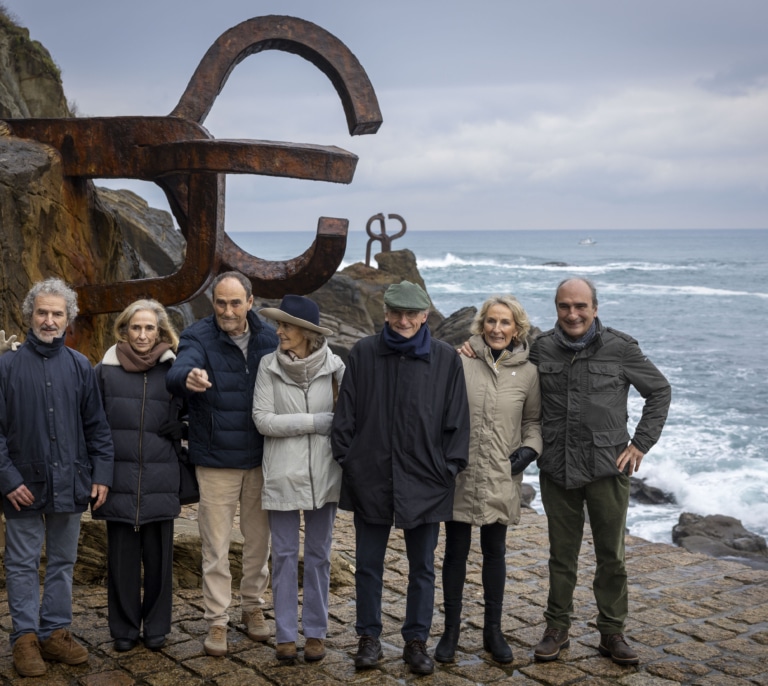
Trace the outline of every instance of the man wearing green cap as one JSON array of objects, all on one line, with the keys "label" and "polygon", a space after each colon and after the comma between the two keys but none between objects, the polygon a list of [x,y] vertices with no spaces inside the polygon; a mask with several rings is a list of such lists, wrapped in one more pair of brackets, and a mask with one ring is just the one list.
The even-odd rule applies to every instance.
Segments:
[{"label": "man wearing green cap", "polygon": [[379,637],[382,631],[381,608],[384,558],[392,525],[403,529],[409,568],[405,618],[401,632],[405,643],[403,657],[414,674],[431,674],[435,666],[426,650],[434,606],[434,554],[441,522],[452,518],[455,475],[468,465],[469,413],[462,365],[451,345],[432,339],[427,323],[431,300],[421,287],[406,280],[388,288],[384,295],[385,323],[382,332],[359,341],[350,352],[333,422],[332,437],[333,456],[343,468],[340,508],[353,511],[356,534],[356,631],[360,639],[354,665],[358,669],[374,667],[382,655]]}]

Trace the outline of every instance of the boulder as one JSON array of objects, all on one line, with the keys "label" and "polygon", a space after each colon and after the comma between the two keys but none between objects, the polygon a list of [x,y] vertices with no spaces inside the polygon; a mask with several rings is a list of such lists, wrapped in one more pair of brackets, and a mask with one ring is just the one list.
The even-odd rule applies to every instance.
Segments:
[{"label": "boulder", "polygon": [[768,569],[768,547],[764,538],[745,529],[739,519],[722,515],[712,515],[704,516],[691,513],[681,513],[678,524],[673,527],[672,534],[673,542],[689,551],[716,557],[730,557],[737,558],[756,568]]},{"label": "boulder", "polygon": [[473,306],[468,306],[458,310],[446,318],[434,329],[433,333],[435,337],[448,343],[455,348],[460,347],[470,336],[470,328],[474,318],[477,313],[477,309]]},{"label": "boulder", "polygon": [[521,486],[522,486],[522,490],[521,505],[524,507],[531,508],[531,504],[534,499],[536,495],[536,491],[533,486],[526,482],[523,482]]},{"label": "boulder", "polygon": [[630,498],[640,503],[656,505],[661,504],[670,504],[677,503],[674,495],[664,491],[661,489],[647,485],[644,479],[634,477],[630,477]]}]

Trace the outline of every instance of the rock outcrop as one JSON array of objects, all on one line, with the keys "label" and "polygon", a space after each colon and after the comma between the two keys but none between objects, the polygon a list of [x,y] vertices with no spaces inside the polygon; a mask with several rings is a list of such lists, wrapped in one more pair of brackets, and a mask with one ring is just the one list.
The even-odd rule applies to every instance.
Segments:
[{"label": "rock outcrop", "polygon": [[661,489],[647,485],[644,480],[636,477],[630,477],[630,498],[640,503],[645,504],[657,505],[664,504],[671,504],[676,502],[674,495],[666,492]]},{"label": "rock outcrop", "polygon": [[678,524],[672,530],[673,542],[691,552],[709,555],[715,557],[738,558],[757,569],[768,569],[768,547],[764,538],[745,529],[740,520],[725,515],[713,515],[705,516],[689,513],[681,513]]},{"label": "rock outcrop", "polygon": [[[21,302],[32,283],[55,274],[75,286],[91,283],[107,283],[169,274],[179,268],[186,242],[175,228],[169,213],[149,208],[143,200],[130,192],[99,189],[89,180],[75,180],[63,176],[60,155],[52,147],[11,136],[7,126],[0,124],[0,328],[23,335],[25,328],[21,319]],[[67,106],[58,69],[43,45],[29,39],[28,30],[14,25],[0,10],[0,118],[57,117],[72,116]],[[101,315],[76,322],[76,347],[93,361],[97,360],[112,341],[111,329],[114,316]],[[173,308],[170,315],[180,329],[211,309],[204,298],[193,304]]]},{"label": "rock outcrop", "polygon": [[43,45],[30,39],[28,30],[15,24],[0,10],[0,118],[61,117],[72,116],[61,86],[60,71],[48,52]]}]

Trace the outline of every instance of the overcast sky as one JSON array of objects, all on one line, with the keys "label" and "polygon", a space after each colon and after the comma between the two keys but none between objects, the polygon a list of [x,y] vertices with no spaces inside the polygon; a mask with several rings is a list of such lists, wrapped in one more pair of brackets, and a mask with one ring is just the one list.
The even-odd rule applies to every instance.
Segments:
[{"label": "overcast sky", "polygon": [[[215,138],[252,138],[339,146],[360,156],[356,174],[350,185],[250,176],[228,176],[226,230],[314,230],[320,215],[349,218],[351,230],[363,229],[368,218],[378,212],[402,214],[410,228],[436,229],[768,228],[768,2],[762,0],[365,0],[134,0],[0,0],[60,66],[66,95],[82,116],[166,115],[174,108],[202,56],[221,33],[252,16],[284,13],[313,21],[340,38],[360,60],[376,90],[385,123],[377,135],[349,137],[339,98],[327,78],[302,58],[273,50],[248,57],[233,72],[204,124]],[[108,184],[135,189],[153,205],[167,209],[166,201],[153,185],[126,182]]]}]

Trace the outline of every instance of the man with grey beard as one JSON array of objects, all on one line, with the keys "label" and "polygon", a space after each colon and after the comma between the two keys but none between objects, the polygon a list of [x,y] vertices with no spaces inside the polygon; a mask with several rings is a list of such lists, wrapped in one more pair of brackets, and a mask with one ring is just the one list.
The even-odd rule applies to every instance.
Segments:
[{"label": "man with grey beard", "polygon": [[[22,305],[23,318],[30,326],[26,341],[17,351],[0,357],[0,487],[6,524],[5,568],[8,603],[12,621],[11,642],[15,669],[22,676],[43,676],[46,672],[45,659],[73,665],[88,661],[88,650],[74,639],[69,629],[72,619],[72,576],[77,554],[81,514],[90,505],[95,510],[103,504],[112,481],[113,446],[94,371],[86,357],[64,345],[65,331],[77,315],[76,293],[59,279],[51,278],[33,285]],[[41,603],[39,587],[39,565],[44,544],[47,558]]]}]

